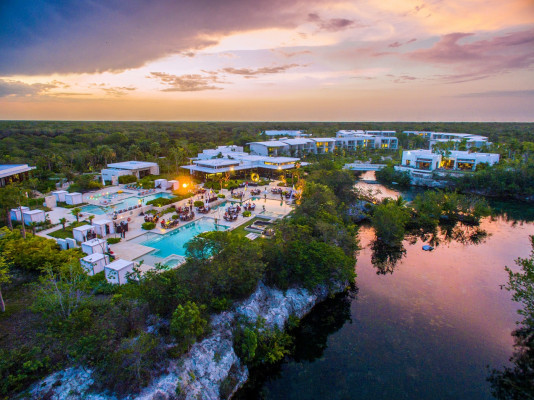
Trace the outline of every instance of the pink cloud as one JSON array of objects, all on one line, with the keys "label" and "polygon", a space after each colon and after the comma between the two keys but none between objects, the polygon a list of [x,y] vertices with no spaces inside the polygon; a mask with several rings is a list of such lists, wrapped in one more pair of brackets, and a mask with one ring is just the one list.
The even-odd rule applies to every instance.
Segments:
[{"label": "pink cloud", "polygon": [[438,42],[428,49],[417,50],[407,54],[408,58],[426,63],[442,65],[452,65],[455,69],[454,73],[443,77],[457,82],[469,80],[480,79],[497,74],[508,72],[515,69],[527,68],[534,64],[534,29],[505,34],[484,40],[472,40],[476,36],[472,33],[454,33],[443,36]]}]

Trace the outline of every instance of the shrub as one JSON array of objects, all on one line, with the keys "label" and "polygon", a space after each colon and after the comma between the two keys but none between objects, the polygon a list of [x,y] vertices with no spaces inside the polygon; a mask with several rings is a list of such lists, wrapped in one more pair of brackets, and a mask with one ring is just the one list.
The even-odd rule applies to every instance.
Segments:
[{"label": "shrub", "polygon": [[173,214],[171,218],[174,220],[179,218],[180,217],[176,214],[174,214],[174,216]]},{"label": "shrub", "polygon": [[133,175],[122,175],[121,177],[120,175],[118,180],[120,184],[127,184],[135,182],[137,182],[137,180],[135,176]]},{"label": "shrub", "polygon": [[217,197],[223,199],[226,197],[224,194],[218,194]]},{"label": "shrub", "polygon": [[249,217],[251,216],[251,212],[247,210],[248,211],[244,211],[243,213],[243,217]]},{"label": "shrub", "polygon": [[176,197],[170,198],[165,198],[161,197],[163,198],[157,198],[147,202],[146,205],[152,205],[156,207],[160,207],[171,204],[180,200]]},{"label": "shrub", "polygon": [[153,222],[146,222],[142,224],[142,229],[147,230],[151,230],[155,228],[156,226],[157,225]]},{"label": "shrub", "polygon": [[196,207],[202,207],[204,206],[204,202],[199,200],[195,201],[193,205]]},{"label": "shrub", "polygon": [[193,302],[189,301],[183,306],[179,304],[172,316],[170,328],[171,334],[181,341],[184,345],[188,347],[195,343],[196,339],[204,333],[208,321],[201,316],[206,307],[203,305],[199,306]]},{"label": "shrub", "polygon": [[115,244],[120,242],[121,240],[121,238],[108,238],[107,241],[107,243],[111,245],[111,244]]}]

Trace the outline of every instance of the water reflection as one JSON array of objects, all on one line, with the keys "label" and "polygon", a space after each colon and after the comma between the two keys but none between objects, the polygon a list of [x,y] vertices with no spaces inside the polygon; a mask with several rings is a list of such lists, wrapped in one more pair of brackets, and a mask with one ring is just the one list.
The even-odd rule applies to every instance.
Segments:
[{"label": "water reflection", "polygon": [[251,399],[261,399],[270,398],[270,394],[264,389],[265,384],[281,377],[283,364],[289,362],[304,363],[310,363],[323,357],[324,352],[327,348],[327,341],[329,336],[337,331],[347,323],[352,323],[351,316],[351,304],[357,295],[357,289],[353,288],[348,291],[338,295],[321,303],[314,308],[314,312],[303,318],[298,327],[290,332],[294,339],[295,345],[291,353],[283,362],[268,366],[252,369],[249,380],[246,384],[233,398],[238,400]]},{"label": "water reflection", "polygon": [[513,332],[515,352],[510,359],[512,366],[499,370],[494,369],[491,373],[488,379],[491,385],[492,394],[498,399],[511,400],[534,399],[534,332],[529,327],[523,327]]},{"label": "water reflection", "polygon": [[402,258],[406,256],[406,250],[403,244],[396,246],[391,246],[386,244],[379,240],[374,240],[371,245],[372,253],[371,262],[376,269],[376,273],[379,275],[392,274],[394,271],[397,264]]}]

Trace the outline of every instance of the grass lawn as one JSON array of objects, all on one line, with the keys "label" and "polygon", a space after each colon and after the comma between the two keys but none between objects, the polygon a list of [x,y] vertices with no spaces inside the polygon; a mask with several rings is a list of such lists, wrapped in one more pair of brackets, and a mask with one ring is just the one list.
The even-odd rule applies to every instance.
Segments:
[{"label": "grass lawn", "polygon": [[48,233],[49,236],[60,239],[73,238],[73,234],[72,231],[75,227],[87,224],[87,222],[82,221],[78,222],[74,222],[69,225],[66,226],[64,231],[62,227],[58,230]]},{"label": "grass lawn", "polygon": [[266,220],[258,217],[252,218],[249,217],[248,221],[236,228],[232,230],[232,232],[244,237],[245,236],[251,232],[245,230],[245,228],[249,226],[257,220]]}]

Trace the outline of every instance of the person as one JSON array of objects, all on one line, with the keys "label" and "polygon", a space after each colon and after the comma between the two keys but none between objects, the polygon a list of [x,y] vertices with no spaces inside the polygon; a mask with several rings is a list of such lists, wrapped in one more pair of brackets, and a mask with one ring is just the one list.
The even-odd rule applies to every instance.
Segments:
[{"label": "person", "polygon": [[263,212],[267,211],[266,210],[265,205],[263,205],[262,209],[263,207]]}]

